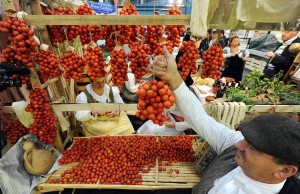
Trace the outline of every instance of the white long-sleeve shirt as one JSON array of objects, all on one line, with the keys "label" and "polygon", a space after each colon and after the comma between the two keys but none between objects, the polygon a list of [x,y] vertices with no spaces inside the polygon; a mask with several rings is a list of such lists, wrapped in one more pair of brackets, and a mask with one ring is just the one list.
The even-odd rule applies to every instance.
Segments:
[{"label": "white long-sleeve shirt", "polygon": [[135,82],[135,78],[133,73],[127,73],[128,79],[129,80],[125,82],[125,85],[128,90],[132,93],[136,93],[138,89],[138,86],[141,84],[136,84]]},{"label": "white long-sleeve shirt", "polygon": [[175,122],[175,126],[174,128],[170,128],[164,125],[160,126],[156,124],[153,123],[153,121],[149,120],[143,124],[137,131],[138,134],[142,134],[161,135],[184,135],[184,131],[191,127],[185,121],[181,122]]},{"label": "white long-sleeve shirt", "polygon": [[[89,92],[94,99],[96,101],[101,104],[107,104],[105,103],[109,102],[109,98],[110,86],[106,84],[105,83],[103,95],[99,96],[101,95],[96,94],[92,88],[92,85],[90,84],[89,83],[86,87],[88,92]],[[86,121],[92,119],[96,119],[97,117],[97,115],[91,115],[91,111],[87,110],[89,111],[77,111],[75,116],[78,121]],[[112,87],[112,90],[115,103],[124,103],[119,93],[119,89],[116,87]],[[87,97],[84,92],[81,92],[76,98],[76,103],[87,103]]]},{"label": "white long-sleeve shirt", "polygon": [[[183,81],[182,84],[173,92],[175,96],[176,100],[176,104],[185,120],[190,126],[212,146],[215,151],[219,154],[236,143],[244,139],[244,138],[241,132],[232,130],[219,123],[216,121],[206,113],[202,105],[195,95],[187,88]],[[277,184],[270,184],[262,183],[255,181],[251,179],[245,175],[239,166],[219,179],[215,180],[213,188],[207,193],[210,194],[275,194],[279,192],[284,185],[285,181],[281,183]]]},{"label": "white long-sleeve shirt", "polygon": [[[237,54],[239,58],[248,57],[249,57],[250,54],[248,50],[247,49],[245,50],[241,50],[239,46],[237,53],[239,54]],[[233,52],[230,47],[225,47],[223,50],[223,57],[226,58],[231,57],[231,55]]]}]

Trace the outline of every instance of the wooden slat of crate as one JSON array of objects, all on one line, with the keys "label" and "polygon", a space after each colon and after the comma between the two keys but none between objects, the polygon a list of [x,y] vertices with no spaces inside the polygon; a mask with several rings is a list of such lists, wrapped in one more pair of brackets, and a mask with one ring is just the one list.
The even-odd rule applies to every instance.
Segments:
[{"label": "wooden slat of crate", "polygon": [[29,15],[24,17],[26,24],[31,25],[128,25],[126,24],[135,25],[142,25],[146,24],[151,25],[151,24],[160,25],[184,25],[189,24],[190,16],[186,15],[175,15],[171,16],[165,15],[150,15],[126,16],[122,15],[121,17],[117,15],[77,15],[64,15],[63,17],[59,15],[51,15],[51,18],[47,15],[37,16],[33,15]]},{"label": "wooden slat of crate", "polygon": [[[142,185],[113,185],[91,184],[50,184],[46,182],[50,179],[48,178],[53,178],[58,179],[63,172],[77,165],[79,163],[72,163],[64,165],[59,169],[51,174],[45,181],[44,183],[38,185],[38,189],[51,189],[72,188],[93,189],[97,188],[106,189],[124,189],[147,190],[167,189],[182,188],[191,188],[200,181],[201,177],[198,173],[197,175],[195,169],[195,164],[192,162],[172,162],[172,166],[163,166],[167,169],[164,171],[158,172],[158,160],[156,160],[156,166],[152,168],[148,173],[141,173],[143,181]],[[168,173],[170,169],[179,169],[179,174],[175,177],[173,177]],[[195,140],[192,146],[195,151],[200,149],[198,147],[203,147],[201,143]],[[163,164],[169,161],[162,161]],[[73,143],[69,149],[73,146],[75,141]],[[82,137],[85,138],[91,138],[89,137]],[[161,137],[157,137],[157,141],[158,139]],[[149,136],[148,134],[144,136]],[[163,136],[168,136],[167,134]]]},{"label": "wooden slat of crate", "polygon": [[[195,173],[194,163],[190,162],[179,162],[174,164],[171,166],[166,166],[166,171],[156,172],[157,165],[148,172],[150,173],[141,173],[143,181],[142,185],[112,185],[90,184],[53,184],[45,183],[38,185],[38,189],[69,188],[87,188],[91,189],[95,188],[120,189],[138,189],[142,190],[155,189],[159,189],[182,188],[191,188],[200,181],[200,175]],[[65,165],[56,171],[49,177],[46,179],[53,178],[58,179],[63,172],[77,165],[77,163],[73,163]],[[167,172],[171,169],[179,169],[179,174],[175,177],[173,177]],[[158,183],[155,182],[156,174],[158,177]]]}]

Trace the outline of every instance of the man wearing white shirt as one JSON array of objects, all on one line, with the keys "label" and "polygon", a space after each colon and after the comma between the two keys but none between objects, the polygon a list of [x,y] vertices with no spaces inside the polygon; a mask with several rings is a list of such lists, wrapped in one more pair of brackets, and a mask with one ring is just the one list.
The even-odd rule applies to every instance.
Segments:
[{"label": "man wearing white shirt", "polygon": [[241,131],[234,131],[217,122],[206,113],[200,102],[185,85],[180,75],[177,70],[177,66],[174,59],[170,53],[164,47],[164,56],[158,56],[155,61],[154,70],[155,74],[168,82],[176,98],[176,104],[185,120],[191,127],[211,145],[218,155],[204,173],[202,179],[193,189],[193,193],[202,194],[285,194],[295,194],[300,192],[299,180],[294,175],[298,172],[300,164],[300,123],[289,118],[277,115],[271,115],[259,116],[248,122],[243,123],[239,126]]}]

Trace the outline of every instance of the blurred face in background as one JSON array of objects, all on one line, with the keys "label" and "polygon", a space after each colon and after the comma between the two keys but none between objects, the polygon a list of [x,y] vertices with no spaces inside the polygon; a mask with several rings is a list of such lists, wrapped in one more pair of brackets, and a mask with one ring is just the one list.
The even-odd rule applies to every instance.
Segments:
[{"label": "blurred face in background", "polygon": [[282,33],[282,39],[283,41],[287,41],[296,36],[297,36],[297,32],[293,31],[285,31],[283,32]]},{"label": "blurred face in background", "polygon": [[219,37],[218,33],[212,33],[212,38],[215,39],[219,38]]},{"label": "blurred face in background", "polygon": [[231,46],[235,47],[239,45],[239,38],[233,38],[230,44],[230,46]]},{"label": "blurred face in background", "polygon": [[105,78],[103,77],[99,78],[96,78],[96,79],[92,81],[92,84],[93,88],[99,89],[103,89],[105,85]]},{"label": "blurred face in background", "polygon": [[207,37],[208,39],[212,36],[211,35],[210,33],[207,33]]}]

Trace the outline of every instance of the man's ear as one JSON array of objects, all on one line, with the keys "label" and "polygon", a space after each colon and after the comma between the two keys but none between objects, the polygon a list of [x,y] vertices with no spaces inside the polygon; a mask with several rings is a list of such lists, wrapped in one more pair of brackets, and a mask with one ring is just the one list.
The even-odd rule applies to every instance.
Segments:
[{"label": "man's ear", "polygon": [[298,172],[298,167],[294,165],[284,165],[282,169],[274,173],[274,176],[279,179],[285,179],[294,175]]}]

